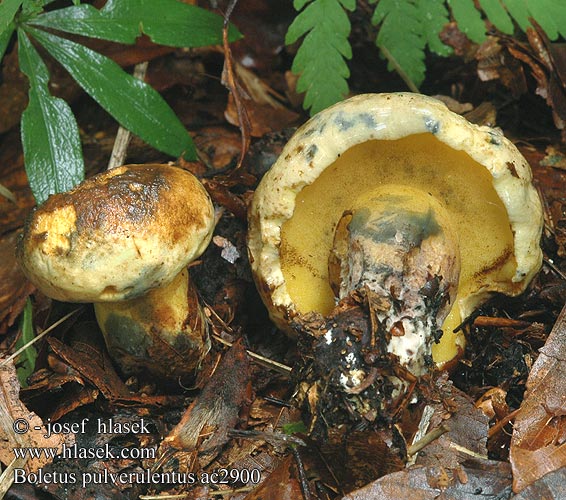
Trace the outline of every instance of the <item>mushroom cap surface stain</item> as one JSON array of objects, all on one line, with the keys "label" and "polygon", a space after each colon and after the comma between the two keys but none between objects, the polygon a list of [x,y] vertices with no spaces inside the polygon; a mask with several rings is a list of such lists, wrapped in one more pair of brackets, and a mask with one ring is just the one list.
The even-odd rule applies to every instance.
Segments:
[{"label": "mushroom cap surface stain", "polygon": [[202,253],[210,241],[214,225],[214,208],[208,195],[198,180],[189,172],[167,165],[150,164],[122,166],[102,173],[86,180],[69,192],[52,195],[29,216],[17,251],[18,259],[27,277],[45,294],[58,300],[74,302],[100,302],[132,299],[173,280],[184,267]]}]

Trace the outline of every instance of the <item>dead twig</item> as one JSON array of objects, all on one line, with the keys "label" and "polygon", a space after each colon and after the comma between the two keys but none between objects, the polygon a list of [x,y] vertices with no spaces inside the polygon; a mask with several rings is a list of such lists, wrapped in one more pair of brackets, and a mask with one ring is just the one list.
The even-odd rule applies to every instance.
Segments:
[{"label": "dead twig", "polygon": [[482,316],[478,316],[474,319],[473,324],[474,326],[485,327],[497,327],[506,328],[523,329],[528,327],[532,324],[527,321],[519,320],[508,318],[494,317]]},{"label": "dead twig", "polygon": [[[131,132],[124,127],[120,126],[117,132],[113,148],[107,168],[108,171],[116,167],[123,165],[125,161],[127,153],[127,149],[131,140]],[[142,81],[144,80],[147,72],[148,62],[146,61],[137,64],[134,69],[133,76]]]},{"label": "dead twig", "polygon": [[0,361],[0,367],[5,365],[16,357],[27,348],[35,343],[49,333],[55,328],[64,322],[76,313],[82,310],[82,307],[79,307],[61,318],[57,321],[51,325],[45,330],[12,354],[8,357]]},{"label": "dead twig", "polygon": [[234,170],[238,170],[242,164],[251,142],[251,123],[246,109],[243,100],[244,91],[237,81],[237,77],[235,73],[233,60],[228,40],[229,19],[236,5],[238,0],[231,0],[224,16],[223,37],[223,46],[225,57],[224,66],[222,76],[222,84],[227,87],[233,97],[237,112],[239,126],[241,133],[241,150],[237,165]]},{"label": "dead twig", "polygon": [[442,425],[441,426],[432,430],[423,436],[424,437],[412,445],[407,447],[407,454],[409,457],[415,454],[421,450],[429,444],[437,439],[445,433],[450,430],[446,427]]}]

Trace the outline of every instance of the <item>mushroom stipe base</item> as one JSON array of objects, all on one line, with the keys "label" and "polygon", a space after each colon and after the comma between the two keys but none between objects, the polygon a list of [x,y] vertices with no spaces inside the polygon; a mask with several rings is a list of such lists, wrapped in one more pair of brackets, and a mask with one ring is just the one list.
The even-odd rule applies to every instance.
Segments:
[{"label": "mushroom stipe base", "polygon": [[[281,239],[281,267],[289,295],[298,312],[318,311],[326,315],[333,309],[336,299],[329,282],[327,262],[336,226],[343,212],[353,208],[360,193],[365,191],[370,180],[384,192],[394,196],[396,186],[403,185],[424,191],[442,200],[457,229],[462,250],[459,296],[467,296],[482,289],[482,276],[496,270],[495,282],[510,282],[517,268],[513,253],[513,239],[506,210],[493,187],[491,176],[485,169],[479,170],[477,165],[466,153],[455,151],[427,133],[392,141],[370,141],[354,147],[345,152],[320,175],[315,182],[303,188],[297,196],[293,217],[282,224]],[[454,332],[445,338],[441,348],[436,347],[438,362],[445,362],[457,355],[457,345],[463,343]],[[456,308],[448,318],[444,330],[449,333],[461,323],[461,316]]]}]

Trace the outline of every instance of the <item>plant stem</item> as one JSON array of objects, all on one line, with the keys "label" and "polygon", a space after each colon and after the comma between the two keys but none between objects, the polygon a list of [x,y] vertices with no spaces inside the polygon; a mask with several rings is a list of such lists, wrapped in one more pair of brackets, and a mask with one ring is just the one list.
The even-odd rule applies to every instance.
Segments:
[{"label": "plant stem", "polygon": [[421,93],[417,87],[407,74],[401,67],[389,50],[384,46],[379,47],[382,52],[384,56],[403,80],[411,91],[415,93]]},{"label": "plant stem", "polygon": [[[131,138],[131,132],[123,127],[121,125],[117,132],[116,137],[110,159],[107,168],[109,170],[119,166],[123,165],[126,157],[127,151]],[[143,81],[147,72],[148,62],[146,61],[137,64],[134,69],[133,77]]]}]

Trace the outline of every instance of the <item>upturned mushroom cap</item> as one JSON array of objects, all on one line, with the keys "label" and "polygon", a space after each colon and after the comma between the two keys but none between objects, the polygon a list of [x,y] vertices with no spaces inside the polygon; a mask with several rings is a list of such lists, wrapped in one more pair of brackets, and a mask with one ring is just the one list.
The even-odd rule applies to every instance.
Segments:
[{"label": "upturned mushroom cap", "polygon": [[458,238],[461,268],[456,299],[443,329],[450,332],[493,292],[515,295],[522,292],[541,266],[542,254],[539,244],[542,227],[541,201],[531,183],[531,171],[526,161],[511,142],[496,129],[472,124],[448,110],[443,103],[426,96],[408,93],[360,95],[337,104],[318,114],[297,130],[256,190],[249,216],[249,250],[252,269],[261,295],[277,325],[288,330],[288,321],[299,313],[314,311],[327,315],[337,303],[329,279],[328,264],[336,226],[341,218],[365,192],[379,188],[386,192],[392,186],[406,186],[433,196],[446,209]]},{"label": "upturned mushroom cap", "polygon": [[70,192],[53,195],[32,213],[26,224],[18,249],[18,258],[26,276],[45,294],[57,300],[75,302],[96,302],[119,301],[135,298],[154,288],[171,282],[189,262],[198,257],[208,245],[214,226],[214,210],[210,198],[198,180],[187,171],[169,165],[149,164],[124,166],[102,173],[85,181]]}]

